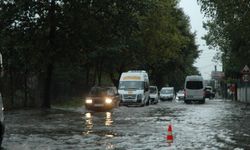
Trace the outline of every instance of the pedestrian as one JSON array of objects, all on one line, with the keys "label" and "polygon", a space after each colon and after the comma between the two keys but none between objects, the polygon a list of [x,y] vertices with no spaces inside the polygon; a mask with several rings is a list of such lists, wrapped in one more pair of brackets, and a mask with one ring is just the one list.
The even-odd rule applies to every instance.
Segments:
[{"label": "pedestrian", "polygon": [[231,84],[230,88],[231,94],[232,98],[231,96],[232,100],[235,100],[235,95],[236,91],[235,84]]},{"label": "pedestrian", "polygon": [[230,89],[230,87],[228,87],[227,90],[227,98],[230,99],[231,99],[232,95],[232,93]]}]

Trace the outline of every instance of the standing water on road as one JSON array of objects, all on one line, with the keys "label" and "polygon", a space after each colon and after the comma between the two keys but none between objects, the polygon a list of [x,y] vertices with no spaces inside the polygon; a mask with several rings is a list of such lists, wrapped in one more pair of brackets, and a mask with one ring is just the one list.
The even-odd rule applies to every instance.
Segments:
[{"label": "standing water on road", "polygon": [[[162,102],[157,105],[151,105],[147,107],[121,107],[111,112],[86,112],[84,108],[79,109],[76,111],[65,111],[56,109],[46,110],[19,110],[6,112],[6,132],[3,143],[4,149],[11,150],[15,149],[34,150],[78,149],[89,150],[105,149],[110,150],[116,149],[120,150],[131,149],[146,149],[150,150],[157,149],[232,149],[250,149],[250,112],[249,108],[244,110],[244,104],[235,103],[230,101],[216,100],[207,100],[205,104],[184,104],[182,101],[178,102]],[[173,128],[173,133],[174,139],[173,143],[169,148],[166,142],[167,128],[170,123]]]}]

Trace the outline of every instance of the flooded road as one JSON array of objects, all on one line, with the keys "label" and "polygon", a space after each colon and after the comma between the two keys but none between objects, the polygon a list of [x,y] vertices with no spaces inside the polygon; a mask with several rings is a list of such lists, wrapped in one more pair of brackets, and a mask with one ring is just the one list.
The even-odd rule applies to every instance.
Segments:
[{"label": "flooded road", "polygon": [[[139,149],[147,150],[160,149],[229,149],[250,149],[250,106],[245,110],[245,105],[230,101],[218,100],[207,100],[205,104],[191,104],[187,105],[182,102],[163,102],[145,107],[121,107],[116,109],[111,112],[86,112],[84,108],[80,108],[72,111],[54,109],[45,111],[43,110],[21,110],[5,112],[6,132],[3,142],[4,149],[11,150],[15,149],[34,150],[50,150],[73,149],[77,150],[81,149],[86,150],[116,150]],[[166,143],[167,128],[170,123],[173,128],[174,143],[170,146]]]}]

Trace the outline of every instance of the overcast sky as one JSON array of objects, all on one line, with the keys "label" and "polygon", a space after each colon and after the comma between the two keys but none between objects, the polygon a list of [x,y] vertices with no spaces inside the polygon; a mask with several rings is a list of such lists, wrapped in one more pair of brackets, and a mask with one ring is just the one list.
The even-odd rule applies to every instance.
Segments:
[{"label": "overcast sky", "polygon": [[181,0],[180,3],[180,7],[184,9],[185,14],[189,16],[190,17],[190,21],[192,32],[196,32],[196,42],[199,46],[199,50],[202,50],[202,52],[200,56],[196,61],[195,65],[201,73],[204,79],[210,79],[211,77],[211,71],[214,70],[214,66],[217,65],[217,70],[221,71],[222,69],[220,68],[222,68],[221,64],[216,63],[212,61],[213,57],[215,56],[216,52],[215,50],[208,49],[208,48],[205,41],[200,38],[206,34],[206,31],[202,26],[203,21],[205,21],[204,15],[202,14],[200,10],[200,6],[197,4],[197,0]]}]

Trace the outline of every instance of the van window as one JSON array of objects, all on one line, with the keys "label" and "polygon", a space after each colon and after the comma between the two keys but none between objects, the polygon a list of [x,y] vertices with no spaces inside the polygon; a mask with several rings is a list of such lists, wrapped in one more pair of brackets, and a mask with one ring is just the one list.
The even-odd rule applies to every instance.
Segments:
[{"label": "van window", "polygon": [[201,81],[187,81],[186,86],[187,89],[202,89],[203,87],[203,82]]}]

